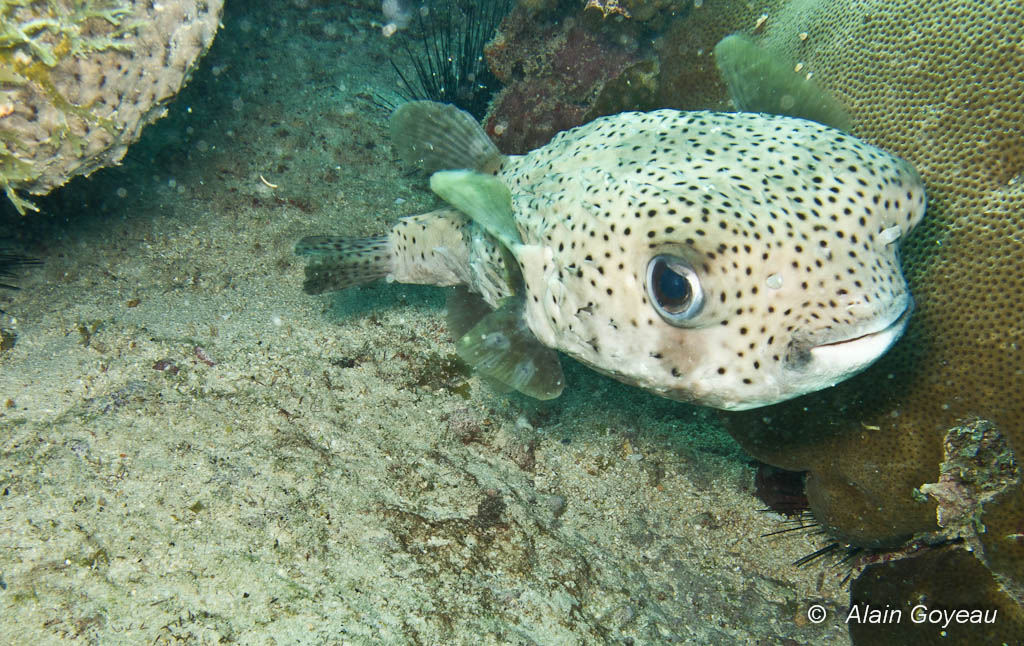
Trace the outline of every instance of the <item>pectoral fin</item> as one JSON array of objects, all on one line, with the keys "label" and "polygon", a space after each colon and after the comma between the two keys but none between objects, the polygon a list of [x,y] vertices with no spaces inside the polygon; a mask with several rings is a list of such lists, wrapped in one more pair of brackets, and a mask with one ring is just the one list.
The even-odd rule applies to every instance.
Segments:
[{"label": "pectoral fin", "polygon": [[522,315],[522,299],[515,297],[510,297],[473,327],[457,341],[457,352],[460,357],[481,373],[531,397],[542,400],[554,399],[560,395],[564,386],[563,372],[556,352],[540,343],[527,326]]},{"label": "pectoral fin", "polygon": [[439,196],[465,215],[470,218],[509,249],[523,243],[515,224],[510,190],[501,179],[473,171],[461,170],[438,171],[431,176],[430,187]]}]

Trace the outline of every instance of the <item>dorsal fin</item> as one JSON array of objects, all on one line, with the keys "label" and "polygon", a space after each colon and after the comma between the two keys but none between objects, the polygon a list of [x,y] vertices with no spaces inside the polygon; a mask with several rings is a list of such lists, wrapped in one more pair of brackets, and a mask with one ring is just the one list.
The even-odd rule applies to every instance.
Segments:
[{"label": "dorsal fin", "polygon": [[494,379],[528,396],[542,400],[548,400],[560,396],[564,386],[563,372],[556,351],[542,344],[527,326],[523,316],[523,299],[519,297],[509,297],[502,302],[497,309],[484,317],[458,340],[456,346],[458,355],[482,374]]},{"label": "dorsal fin", "polygon": [[430,180],[430,187],[439,196],[479,225],[509,250],[523,243],[515,224],[510,191],[502,180],[493,176],[467,170],[449,170],[434,173]]},{"label": "dorsal fin", "polygon": [[392,141],[403,160],[430,173],[442,170],[467,169],[494,175],[501,167],[505,159],[473,116],[451,105],[428,101],[413,101],[402,105],[393,112],[390,119]]},{"label": "dorsal fin", "polygon": [[807,77],[795,73],[792,65],[755,44],[749,37],[741,34],[734,34],[724,37],[714,48],[715,61],[737,110],[792,116],[818,122],[847,132],[851,130],[851,119],[843,105]]}]

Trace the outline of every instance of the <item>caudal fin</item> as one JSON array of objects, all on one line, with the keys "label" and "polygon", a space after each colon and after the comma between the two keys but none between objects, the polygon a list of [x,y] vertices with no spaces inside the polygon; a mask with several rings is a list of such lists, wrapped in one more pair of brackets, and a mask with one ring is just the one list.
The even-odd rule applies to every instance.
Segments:
[{"label": "caudal fin", "polygon": [[392,272],[392,255],[391,246],[387,236],[360,238],[344,238],[324,236],[305,237],[297,243],[295,249],[296,255],[310,257],[305,271],[304,291],[308,294],[316,294],[343,289],[383,278]]}]

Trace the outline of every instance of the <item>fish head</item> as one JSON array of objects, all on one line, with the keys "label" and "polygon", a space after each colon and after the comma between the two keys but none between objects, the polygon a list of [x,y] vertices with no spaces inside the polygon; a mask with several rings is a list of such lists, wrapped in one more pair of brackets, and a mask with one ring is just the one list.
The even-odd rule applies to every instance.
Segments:
[{"label": "fish head", "polygon": [[633,179],[575,169],[573,179],[589,186],[575,196],[552,199],[543,244],[520,250],[527,295],[526,320],[539,338],[598,371],[669,398],[730,410],[742,410],[773,404],[831,386],[861,371],[882,355],[900,338],[914,305],[899,260],[899,243],[921,219],[926,203],[919,175],[906,163],[842,133],[814,125],[830,141],[716,159],[713,172],[666,167]]}]

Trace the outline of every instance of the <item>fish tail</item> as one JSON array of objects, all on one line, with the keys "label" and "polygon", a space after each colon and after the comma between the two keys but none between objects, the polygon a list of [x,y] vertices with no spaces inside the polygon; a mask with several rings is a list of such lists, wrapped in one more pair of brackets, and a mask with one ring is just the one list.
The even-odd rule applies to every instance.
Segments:
[{"label": "fish tail", "polygon": [[388,236],[380,236],[361,238],[347,238],[324,236],[310,236],[299,241],[295,248],[296,255],[310,257],[305,271],[304,291],[308,294],[316,294],[343,289],[384,278],[392,272],[393,260],[392,248]]}]

